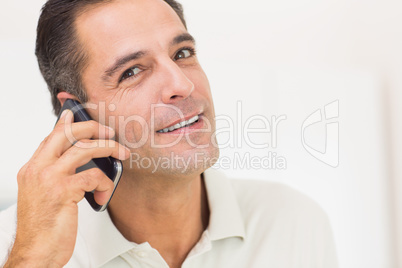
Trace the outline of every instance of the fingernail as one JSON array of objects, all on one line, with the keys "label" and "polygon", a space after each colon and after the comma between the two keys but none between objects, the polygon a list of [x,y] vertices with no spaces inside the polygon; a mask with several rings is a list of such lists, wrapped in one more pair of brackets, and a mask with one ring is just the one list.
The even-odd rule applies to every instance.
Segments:
[{"label": "fingernail", "polygon": [[112,132],[114,132],[114,129],[112,127],[106,126],[106,128],[110,130]]},{"label": "fingernail", "polygon": [[64,118],[68,112],[70,110],[68,109],[67,109],[63,111],[60,117],[60,118]]},{"label": "fingernail", "polygon": [[124,147],[126,151],[126,155],[125,156],[127,160],[130,156],[131,152],[129,148],[124,146]]},{"label": "fingernail", "polygon": [[119,153],[119,154],[118,158],[123,161],[128,159],[129,157],[129,155],[126,149],[125,151],[124,149],[124,153],[120,148]]},{"label": "fingernail", "polygon": [[105,128],[108,129],[108,132],[111,138],[114,137],[115,133],[114,129],[110,127],[105,125]]}]

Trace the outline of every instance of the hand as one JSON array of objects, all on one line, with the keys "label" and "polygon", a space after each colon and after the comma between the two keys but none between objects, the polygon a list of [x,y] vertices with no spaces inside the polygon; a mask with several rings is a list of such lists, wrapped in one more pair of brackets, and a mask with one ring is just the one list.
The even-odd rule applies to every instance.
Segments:
[{"label": "hand", "polygon": [[[95,190],[95,199],[98,204],[102,205],[106,203],[111,195],[114,187],[113,183],[100,169],[95,168],[75,174],[77,168],[87,163],[93,158],[106,157],[110,156],[122,160],[129,158],[129,149],[110,139],[115,135],[113,130],[94,121],[73,123],[73,112],[66,110],[52,132],[41,144],[28,163],[24,165],[18,174],[17,230],[15,242],[5,267],[63,267],[72,256],[76,240],[78,220],[78,208],[77,203],[83,199],[85,192]],[[76,143],[72,146],[73,141],[72,136],[76,139]]]}]

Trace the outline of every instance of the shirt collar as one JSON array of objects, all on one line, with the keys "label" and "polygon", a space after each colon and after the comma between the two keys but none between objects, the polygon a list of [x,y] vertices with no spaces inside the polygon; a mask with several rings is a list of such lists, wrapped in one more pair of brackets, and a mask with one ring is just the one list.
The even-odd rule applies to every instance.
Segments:
[{"label": "shirt collar", "polygon": [[236,197],[229,180],[223,173],[211,168],[204,172],[204,176],[210,212],[210,217],[208,229],[211,241],[232,237],[238,237],[245,238],[245,230],[244,223]]},{"label": "shirt collar", "polygon": [[84,242],[88,251],[91,263],[94,267],[100,267],[118,256],[134,248],[137,244],[128,241],[118,230],[113,223],[108,213],[106,212],[95,212],[84,199],[79,205],[79,234],[84,238]]},{"label": "shirt collar", "polygon": [[[239,206],[230,182],[222,173],[210,168],[203,173],[207,194],[210,213],[209,225],[207,229],[209,236],[212,241],[232,237],[236,237],[245,238],[245,229]],[[85,201],[79,203],[79,233],[84,239],[92,264],[96,267],[103,265],[122,254],[138,246],[137,244],[129,241],[120,233],[111,220],[107,212],[97,212],[93,211],[87,202]]]}]

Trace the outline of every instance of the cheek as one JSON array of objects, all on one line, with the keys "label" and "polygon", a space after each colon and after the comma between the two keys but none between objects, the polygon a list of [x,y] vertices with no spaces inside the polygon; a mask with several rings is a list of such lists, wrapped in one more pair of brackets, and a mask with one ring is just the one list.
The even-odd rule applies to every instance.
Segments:
[{"label": "cheek", "polygon": [[141,147],[149,141],[150,137],[149,138],[150,132],[150,127],[146,120],[143,116],[137,115],[131,115],[126,118],[122,118],[122,116],[119,116],[119,119],[116,125],[116,134],[118,138],[118,141],[131,149],[135,149]]},{"label": "cheek", "polygon": [[150,127],[150,104],[134,98],[129,98],[128,96],[120,97],[118,95],[110,96],[103,96],[99,95],[95,97],[91,96],[87,104],[87,110],[90,116],[96,121],[104,125],[106,125],[114,129],[116,133],[116,140],[130,148],[138,148],[139,143],[144,144],[144,141],[149,140]]},{"label": "cheek", "polygon": [[114,126],[110,125],[114,128],[116,132],[116,136],[119,142],[125,145],[130,148],[138,148],[145,144],[149,140],[149,136],[151,132],[150,119],[150,104],[129,98],[122,98],[116,105],[116,110],[112,114],[111,118],[113,118],[114,122]]}]

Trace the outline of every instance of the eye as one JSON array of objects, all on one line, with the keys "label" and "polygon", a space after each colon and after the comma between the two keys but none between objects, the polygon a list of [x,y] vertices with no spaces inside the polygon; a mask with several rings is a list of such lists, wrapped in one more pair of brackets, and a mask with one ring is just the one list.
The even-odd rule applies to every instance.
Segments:
[{"label": "eye", "polygon": [[174,58],[175,61],[181,59],[190,57],[194,55],[195,54],[195,50],[191,48],[185,48],[180,50],[179,50],[176,54]]},{"label": "eye", "polygon": [[142,70],[138,67],[137,66],[133,67],[129,69],[124,72],[120,79],[120,82],[128,78],[137,76]]}]

